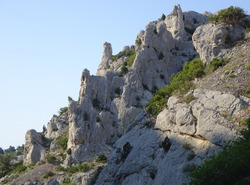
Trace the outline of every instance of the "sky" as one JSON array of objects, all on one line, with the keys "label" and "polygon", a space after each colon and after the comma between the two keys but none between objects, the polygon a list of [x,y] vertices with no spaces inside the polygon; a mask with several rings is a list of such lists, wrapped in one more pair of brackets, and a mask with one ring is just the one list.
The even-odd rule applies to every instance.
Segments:
[{"label": "sky", "polygon": [[229,7],[231,5],[240,7],[249,13],[250,11],[250,0],[211,0],[207,1],[195,0],[159,0],[155,1],[149,0],[128,0],[124,1],[118,0],[71,0],[0,0],[0,119],[0,147],[5,149],[11,146],[17,146],[25,143],[25,132],[30,129],[35,129],[40,132],[42,129],[43,125],[47,125],[53,114],[57,114],[58,110],[62,107],[68,106],[68,102],[67,97],[70,96],[77,101],[80,88],[80,78],[83,69],[88,68],[91,74],[95,74],[103,52],[103,43],[107,41],[111,43],[113,48],[113,54],[117,54],[125,45],[133,45],[137,35],[148,23],[161,17],[162,13],[166,15],[170,13],[173,9],[174,5],[180,4],[183,11],[188,11],[192,10],[201,13],[205,11],[214,12],[220,9]]}]

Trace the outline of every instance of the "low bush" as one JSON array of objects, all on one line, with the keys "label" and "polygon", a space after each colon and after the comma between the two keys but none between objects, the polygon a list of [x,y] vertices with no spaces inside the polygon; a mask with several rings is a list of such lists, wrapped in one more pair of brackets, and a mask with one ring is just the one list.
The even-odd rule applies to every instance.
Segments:
[{"label": "low bush", "polygon": [[187,62],[183,67],[183,70],[178,73],[170,78],[170,84],[165,87],[161,88],[157,90],[152,99],[148,102],[147,106],[147,110],[151,115],[155,115],[157,114],[165,108],[169,97],[173,95],[175,93],[183,95],[184,94],[194,87],[194,85],[192,81],[196,78],[201,78],[205,73],[205,69],[203,64],[201,60],[200,59],[196,59],[191,62]]},{"label": "low bush", "polygon": [[230,6],[229,8],[219,11],[217,15],[213,15],[209,17],[209,22],[216,24],[223,23],[235,26],[240,24],[243,20],[244,17],[246,17],[246,13],[245,15],[244,10],[238,7],[236,7]]},{"label": "low bush", "polygon": [[100,103],[98,99],[94,99],[92,102],[92,105],[96,108],[98,109],[100,105]]},{"label": "low bush", "polygon": [[139,46],[143,43],[142,42],[140,38],[138,38],[135,40],[135,44]]},{"label": "low bush", "polygon": [[10,162],[11,160],[11,156],[6,154],[0,154],[0,178],[5,176],[10,170],[11,172],[11,166]]},{"label": "low bush", "polygon": [[60,108],[60,110],[58,112],[59,116],[60,116],[65,113],[67,113],[68,109],[68,107],[62,107],[64,108]]},{"label": "low bush", "polygon": [[161,60],[164,58],[164,55],[161,51],[158,55],[158,59]]},{"label": "low bush", "polygon": [[96,122],[100,122],[100,117],[96,116]]},{"label": "low bush", "polygon": [[85,172],[89,170],[90,168],[88,164],[86,163],[82,163],[82,164],[77,166],[78,171],[81,172]]},{"label": "low bush", "polygon": [[46,156],[46,161],[49,163],[54,164],[57,160],[55,156],[50,154]]},{"label": "low bush", "polygon": [[165,152],[166,152],[170,149],[171,145],[170,139],[169,139],[167,135],[165,139],[164,140],[163,142],[162,140],[162,146]]},{"label": "low bush", "polygon": [[243,92],[243,95],[248,98],[250,98],[250,91],[247,91]]},{"label": "low bush", "polygon": [[120,74],[123,75],[127,73],[128,71],[128,69],[126,65],[125,66],[123,62],[123,65],[122,65]]},{"label": "low bush", "polygon": [[152,167],[148,170],[149,176],[150,174],[151,179],[155,179],[155,177],[157,173],[157,168],[153,166],[154,167]]},{"label": "low bush", "polygon": [[94,175],[90,180],[90,185],[94,185],[96,182],[100,173],[102,172],[103,168],[102,166],[99,166]]},{"label": "low bush", "polygon": [[66,134],[64,134],[60,136],[56,139],[59,141],[59,148],[63,149],[64,150],[68,149],[67,148],[68,138]]},{"label": "low bush", "polygon": [[118,53],[118,54],[111,57],[111,61],[115,61],[122,57],[123,56],[129,56],[133,54],[134,50],[124,50],[126,51],[122,51]]},{"label": "low bush", "polygon": [[195,99],[194,95],[189,95],[185,97],[184,100],[187,104],[191,102],[191,101]]},{"label": "low bush", "polygon": [[222,149],[221,152],[211,156],[210,158],[206,160],[200,165],[190,174],[191,180],[190,185],[218,185],[225,184],[229,185],[240,184],[240,182],[243,182],[246,177],[249,177],[250,171],[250,149],[249,151],[250,145],[250,122],[247,123],[248,128],[241,131],[241,137],[238,138],[238,140],[227,143]]},{"label": "low bush", "polygon": [[190,150],[191,149],[191,145],[190,144],[185,142],[183,145],[183,148],[187,150]]},{"label": "low bush", "polygon": [[106,163],[107,162],[107,158],[104,154],[100,154],[100,156],[99,154],[96,160],[96,162],[101,163]]},{"label": "low bush", "polygon": [[116,87],[114,90],[115,94],[120,95],[121,93],[120,87]]},{"label": "low bush", "polygon": [[48,171],[48,173],[47,171],[43,177],[43,178],[50,179],[53,175],[54,177],[54,173],[52,171]]},{"label": "low bush", "polygon": [[196,155],[195,154],[192,150],[188,155],[187,158],[188,161],[192,160]]},{"label": "low bush", "polygon": [[162,14],[161,19],[162,21],[165,20],[166,17],[165,14]]},{"label": "low bush", "polygon": [[86,111],[83,113],[83,119],[84,121],[88,121],[89,119],[89,117]]},{"label": "low bush", "polygon": [[72,152],[70,147],[67,151],[67,154],[70,155],[71,155]]},{"label": "low bush", "polygon": [[127,61],[128,66],[131,67],[133,65],[136,55],[136,51],[135,50],[131,50],[131,53]]},{"label": "low bush", "polygon": [[211,60],[207,68],[206,69],[206,73],[209,74],[213,72],[218,69],[218,68],[223,66],[227,64],[229,61],[229,59],[222,59],[220,60],[216,58],[212,59],[214,60]]}]

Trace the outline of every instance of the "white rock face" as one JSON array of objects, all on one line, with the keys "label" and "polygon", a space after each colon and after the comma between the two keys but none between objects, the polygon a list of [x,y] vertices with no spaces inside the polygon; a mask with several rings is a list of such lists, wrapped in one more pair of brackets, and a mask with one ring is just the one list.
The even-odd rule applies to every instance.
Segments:
[{"label": "white rock face", "polygon": [[240,27],[235,27],[229,26],[227,29],[224,24],[220,24],[216,25],[209,23],[210,24],[202,25],[196,29],[192,37],[193,43],[202,60],[205,64],[207,64],[214,58],[219,58],[217,59],[225,58],[228,53],[230,50],[231,45],[237,41],[243,38],[244,32],[244,28]]},{"label": "white rock face", "polygon": [[68,125],[68,118],[67,114],[64,113],[63,115],[59,116],[54,116],[47,125],[47,130],[45,136],[45,137],[50,139],[54,139],[60,136],[67,131],[69,123]]},{"label": "white rock face", "polygon": [[[177,73],[182,67],[186,61],[195,58],[197,54],[191,41],[187,39],[178,39],[185,36],[174,37],[165,22],[160,20],[150,23],[146,26],[145,31],[140,32],[136,39],[141,39],[141,44],[136,46],[127,46],[123,48],[124,55],[112,61],[112,48],[110,43],[104,43],[104,50],[102,60],[97,72],[97,76],[91,76],[88,70],[83,70],[81,81],[81,87],[78,101],[69,103],[69,135],[68,148],[71,148],[72,155],[67,158],[65,165],[68,165],[73,162],[80,162],[93,157],[100,153],[105,153],[110,152],[113,143],[126,131],[128,126],[135,122],[138,115],[143,111],[143,107],[153,96],[153,92],[158,89],[167,85],[172,74]],[[172,23],[182,30],[188,36],[184,29],[183,14],[180,7],[176,7],[171,15],[174,17]],[[126,66],[127,72],[121,73],[122,65],[127,62],[130,56],[125,53],[136,52],[135,60],[131,66]],[[201,14],[189,13],[187,17],[189,19],[196,17],[198,21],[204,20],[198,16],[205,17]],[[183,131],[195,127],[191,119],[188,125],[182,126]],[[183,120],[178,118],[178,124],[183,125]],[[173,23],[180,20],[180,23]],[[145,117],[144,122],[148,120]],[[198,22],[197,26],[202,23]],[[188,24],[192,24],[190,20]]]},{"label": "white rock face", "polygon": [[106,42],[105,42],[103,46],[104,47],[103,56],[102,54],[102,59],[98,67],[97,75],[102,75],[107,70],[110,58],[112,57],[112,47],[110,43]]},{"label": "white rock face", "polygon": [[[217,91],[204,90],[200,89],[196,89],[193,93],[195,99],[189,104],[183,103],[176,97],[170,97],[168,103],[168,109],[165,109],[158,115],[154,129],[149,128],[139,124],[134,127],[115,143],[115,149],[111,154],[108,160],[108,164],[100,175],[96,184],[110,185],[113,184],[134,184],[139,185],[150,184],[154,185],[163,184],[168,185],[188,183],[189,179],[188,173],[196,166],[200,164],[205,159],[215,152],[219,151],[224,142],[236,137],[237,124],[232,125],[228,124],[229,121],[220,115],[224,110],[228,110],[228,114],[234,116],[245,106],[250,103],[229,94],[223,94]],[[166,152],[162,146],[166,135],[169,139],[170,147]]]},{"label": "white rock face", "polygon": [[[180,184],[188,182],[186,167],[188,165],[198,165],[207,155],[211,155],[212,151],[218,150],[218,147],[207,141],[203,141],[195,138],[168,132],[163,132],[151,129],[141,126],[135,126],[132,130],[122,137],[115,145],[115,149],[109,157],[108,164],[99,176],[98,180],[96,184],[108,185],[115,184],[132,184],[141,185],[148,184],[152,185],[165,184],[167,185]],[[170,150],[165,151],[161,146],[166,134],[170,140],[171,144]],[[127,156],[125,154],[126,143],[130,143],[131,147]],[[187,158],[191,152],[195,154],[194,158],[188,162]],[[183,145],[188,142],[189,149],[185,149]]]},{"label": "white rock face", "polygon": [[237,125],[231,126],[227,124],[228,120],[223,117],[228,116],[237,116],[241,109],[249,103],[230,94],[223,94],[218,91],[212,91],[208,90],[196,89],[193,93],[193,95],[196,98],[189,104],[178,103],[177,98],[173,97],[170,98],[168,104],[168,108],[163,111],[158,115],[155,127],[163,131],[169,130],[172,132],[194,136],[201,137],[216,145],[223,145],[224,141],[229,140],[236,137],[236,130],[232,129]]},{"label": "white rock face", "polygon": [[227,53],[226,49],[225,42],[228,32],[224,25],[221,24],[217,25],[211,24],[207,24],[201,26],[197,28],[193,35],[193,42],[195,47],[197,51],[200,55],[201,60],[205,63],[206,63],[210,62],[213,58],[217,58],[215,57],[221,58]]},{"label": "white rock face", "polygon": [[29,164],[33,162],[35,163],[42,159],[44,159],[45,155],[45,147],[43,146],[43,142],[41,134],[36,132],[36,131],[32,129],[33,130],[28,130],[25,136],[24,156],[24,163],[25,165]]}]

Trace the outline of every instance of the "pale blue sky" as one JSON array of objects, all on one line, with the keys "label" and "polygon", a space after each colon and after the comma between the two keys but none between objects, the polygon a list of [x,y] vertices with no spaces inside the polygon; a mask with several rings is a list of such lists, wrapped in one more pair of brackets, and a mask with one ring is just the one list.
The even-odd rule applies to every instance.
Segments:
[{"label": "pale blue sky", "polygon": [[171,12],[175,4],[180,4],[183,11],[193,10],[202,13],[205,11],[213,12],[231,6],[238,6],[249,12],[250,8],[250,0],[209,0],[205,1],[197,0],[160,0],[156,1],[144,0],[128,0],[124,1],[114,0],[71,0],[0,0],[0,103],[0,147],[6,148],[10,145],[15,146],[23,144],[25,140],[25,134],[27,130],[33,128],[40,132],[43,125],[47,125],[53,114],[56,114],[60,107],[67,106],[67,97],[71,96],[75,101],[78,97],[81,73],[84,68],[88,68],[92,74],[95,74],[103,52],[103,43],[106,41],[111,42],[113,49],[113,55],[117,53],[126,45],[132,45],[139,31],[144,29],[149,22],[158,19],[163,13],[167,15]]}]

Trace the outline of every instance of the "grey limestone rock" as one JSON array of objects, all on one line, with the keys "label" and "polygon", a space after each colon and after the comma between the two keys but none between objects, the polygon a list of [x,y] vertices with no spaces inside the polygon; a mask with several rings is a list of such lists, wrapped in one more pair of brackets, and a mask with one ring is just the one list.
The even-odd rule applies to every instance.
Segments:
[{"label": "grey limestone rock", "polygon": [[24,155],[24,164],[29,164],[33,162],[35,163],[42,159],[44,159],[45,155],[45,148],[43,143],[42,136],[39,132],[38,134],[34,129],[27,131],[25,137]]}]

